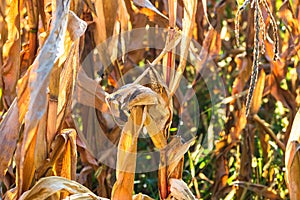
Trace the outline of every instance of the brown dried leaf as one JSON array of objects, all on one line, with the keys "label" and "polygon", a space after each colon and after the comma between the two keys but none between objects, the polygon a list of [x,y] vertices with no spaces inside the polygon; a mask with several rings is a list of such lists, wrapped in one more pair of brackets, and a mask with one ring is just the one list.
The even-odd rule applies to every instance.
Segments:
[{"label": "brown dried leaf", "polygon": [[300,111],[299,109],[294,119],[290,136],[287,145],[287,147],[285,155],[286,177],[287,184],[289,188],[290,197],[292,200],[296,199],[295,200],[300,198],[300,172],[300,159],[299,155],[300,144],[299,146],[300,140]]},{"label": "brown dried leaf", "polygon": [[5,118],[1,121],[0,126],[0,131],[1,135],[0,140],[1,151],[0,154],[0,180],[3,181],[3,179],[6,173],[8,166],[10,165],[13,154],[16,148],[18,137],[19,139],[19,133],[20,125],[19,120],[17,103],[16,98],[15,100],[10,107],[6,114]]},{"label": "brown dried leaf", "polygon": [[81,141],[80,137],[77,137],[76,140],[77,147],[80,154],[81,161],[85,164],[88,164],[94,167],[95,169],[98,165],[98,164],[96,160],[89,151],[85,144]]},{"label": "brown dried leaf", "polygon": [[286,108],[290,109],[294,116],[296,108],[295,98],[291,92],[280,87],[280,85],[277,80],[275,75],[273,73],[271,74],[266,76],[265,90],[264,93],[271,92],[272,96],[276,98],[276,100],[280,101]]},{"label": "brown dried leaf", "polygon": [[263,69],[262,69],[258,78],[255,89],[254,90],[252,103],[251,108],[251,113],[253,114],[257,114],[261,106],[263,94],[264,90],[265,80],[266,75]]},{"label": "brown dried leaf", "polygon": [[252,62],[249,56],[244,57],[243,55],[240,55],[235,58],[235,60],[239,73],[234,82],[232,91],[232,95],[234,95],[242,92],[244,87],[247,82],[249,75],[250,77],[251,71],[251,66]]},{"label": "brown dried leaf", "polygon": [[268,187],[264,185],[251,183],[242,181],[235,181],[237,182],[233,182],[232,184],[249,190],[252,191],[258,195],[262,196],[268,199],[280,200],[282,199],[276,191],[271,188]]},{"label": "brown dried leaf", "polygon": [[286,0],[285,0],[281,6],[279,10],[279,17],[281,18],[283,22],[290,32],[292,32],[295,36],[298,35],[299,35],[299,25],[298,21],[293,12],[293,10],[291,6],[290,1]]}]

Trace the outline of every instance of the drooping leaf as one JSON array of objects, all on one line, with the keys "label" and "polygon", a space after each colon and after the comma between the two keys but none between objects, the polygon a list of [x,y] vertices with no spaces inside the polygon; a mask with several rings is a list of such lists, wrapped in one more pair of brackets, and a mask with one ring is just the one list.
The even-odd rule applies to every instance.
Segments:
[{"label": "drooping leaf", "polygon": [[55,176],[49,176],[51,177],[42,178],[28,191],[22,194],[22,196],[18,199],[23,200],[33,200],[46,199],[56,193],[62,191],[66,191],[71,194],[81,194],[86,197],[89,196],[89,199],[100,199],[102,198],[98,197],[87,188],[84,186],[74,181],[66,179],[66,178]]},{"label": "drooping leaf", "polygon": [[0,153],[0,180],[3,181],[4,176],[11,161],[13,156],[13,154],[16,148],[17,142],[19,135],[20,124],[19,122],[18,109],[16,99],[12,104],[7,112],[6,117],[1,121],[0,126],[0,143],[2,151]]}]

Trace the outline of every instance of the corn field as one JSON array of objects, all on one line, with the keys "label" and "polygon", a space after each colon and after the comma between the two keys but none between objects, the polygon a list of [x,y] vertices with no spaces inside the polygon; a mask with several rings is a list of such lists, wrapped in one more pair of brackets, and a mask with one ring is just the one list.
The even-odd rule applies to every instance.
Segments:
[{"label": "corn field", "polygon": [[300,198],[300,102],[300,1],[294,0],[132,0],[0,0],[0,195],[0,199],[10,200],[57,199],[132,199],[136,200],[167,199],[181,200],[202,199],[289,199],[296,200]]}]

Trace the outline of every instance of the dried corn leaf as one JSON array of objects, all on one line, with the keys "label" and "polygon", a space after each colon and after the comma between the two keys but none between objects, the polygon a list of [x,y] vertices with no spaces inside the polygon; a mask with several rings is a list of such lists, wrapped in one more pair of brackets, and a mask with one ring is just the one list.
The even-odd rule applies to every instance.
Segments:
[{"label": "dried corn leaf", "polygon": [[[26,112],[27,104],[23,105],[21,103],[27,102],[27,98],[21,99],[25,91],[29,92],[30,96],[30,101],[28,107],[28,111],[25,116],[25,124],[24,137],[21,144],[19,152],[20,154],[17,161],[18,163],[17,174],[18,172],[18,179],[17,183],[19,196],[22,193],[23,189],[26,189],[30,183],[23,185],[25,181],[31,181],[29,180],[24,180],[23,177],[25,174],[24,165],[27,152],[32,141],[35,136],[35,128],[44,114],[46,110],[47,106],[47,87],[49,82],[49,78],[53,65],[62,54],[64,37],[65,36],[67,21],[69,5],[69,1],[67,1],[62,5],[59,4],[57,10],[56,17],[53,28],[49,36],[36,59],[35,60],[28,75],[28,79],[24,77],[21,87],[21,94],[18,95],[19,97],[18,101],[19,109],[22,113]],[[29,90],[27,89],[22,90],[28,80]],[[30,174],[33,172],[25,172]]]},{"label": "dried corn leaf", "polygon": [[64,149],[59,159],[56,161],[55,166],[55,174],[65,178],[75,180],[76,178],[76,166],[77,158],[76,137],[76,131],[73,129],[64,129],[58,137],[64,138],[63,139],[65,144],[61,145],[56,145],[56,147]]},{"label": "dried corn leaf", "polygon": [[113,187],[112,195],[112,199],[132,199],[136,163],[137,143],[138,137],[143,125],[145,118],[145,109],[143,109],[143,106],[136,106],[131,109],[130,115],[122,131],[122,133],[118,147],[117,164],[116,169],[117,167],[117,179]]},{"label": "dried corn leaf", "polygon": [[294,34],[295,36],[299,34],[300,30],[299,29],[299,22],[293,11],[290,1],[286,0],[282,3],[282,4],[279,10],[279,16],[282,20],[283,22],[290,32]]},{"label": "dried corn leaf", "polygon": [[131,198],[134,200],[154,200],[152,198],[144,194],[140,193],[135,195]]},{"label": "dried corn leaf", "polygon": [[168,17],[167,17],[162,13],[148,0],[133,0],[133,3],[138,6],[143,7],[139,10],[140,12],[140,13],[144,14],[148,17],[150,21],[157,23],[158,25],[163,27],[167,27],[168,23]]},{"label": "dried corn leaf", "polygon": [[184,4],[184,17],[182,20],[183,24],[182,33],[183,36],[181,41],[180,50],[180,56],[181,56],[178,68],[177,69],[175,75],[175,77],[170,79],[170,80],[174,80],[170,83],[170,90],[171,96],[175,93],[179,85],[183,73],[185,69],[186,63],[186,59],[190,48],[190,42],[192,37],[194,24],[195,22],[195,17],[197,6],[197,1],[195,0],[183,0]]},{"label": "dried corn leaf", "polygon": [[7,169],[10,164],[14,152],[16,148],[18,137],[19,139],[19,134],[20,124],[18,118],[18,110],[16,98],[15,100],[10,107],[6,114],[5,118],[1,121],[0,126],[0,144],[1,148],[0,155],[0,180],[3,181],[3,179],[7,171]]},{"label": "dried corn leaf", "polygon": [[[23,175],[29,173],[24,171],[23,167],[24,167],[23,163],[25,162],[24,158],[27,153],[28,147],[34,137],[36,137],[34,129],[35,130],[41,118],[45,113],[47,106],[47,88],[53,64],[57,62],[59,57],[62,64],[66,58],[66,52],[64,55],[63,48],[67,51],[72,47],[71,41],[76,40],[81,35],[82,35],[86,27],[86,23],[81,20],[71,12],[69,14],[69,1],[67,1],[62,4],[58,3],[58,6],[56,10],[56,19],[50,34],[37,57],[27,73],[19,84],[20,89],[18,105],[21,113],[25,113],[28,105],[28,112],[25,116],[25,130],[21,153],[18,167],[18,187],[20,187],[19,192],[28,187],[29,183],[27,186],[23,186]],[[23,102],[28,102],[28,98],[24,97],[24,93],[30,93],[30,100],[29,105]],[[53,131],[52,135],[56,132],[54,127]],[[66,26],[68,30],[66,37]],[[24,86],[28,84],[30,88]],[[19,121],[22,121],[21,116]],[[51,120],[54,121],[54,126],[56,120]],[[35,150],[39,151],[39,148]]]},{"label": "dried corn leaf", "polygon": [[[40,52],[32,65],[31,70],[29,75],[30,97],[30,101],[28,109],[28,112],[25,117],[25,132],[33,128],[42,116],[46,109],[47,99],[45,98],[47,94],[47,88],[49,83],[49,79],[50,75],[53,65],[59,58],[64,52],[64,41],[65,37],[68,18],[69,9],[69,5],[70,1],[66,1],[62,2],[58,1],[57,4],[55,22],[54,20],[53,28],[50,33],[50,34]],[[25,134],[25,141],[30,141],[30,136],[28,139]],[[23,146],[26,147],[26,144]]]},{"label": "dried corn leaf", "polygon": [[64,177],[50,176],[52,177],[48,177],[40,179],[30,190],[22,194],[22,196],[18,199],[21,200],[35,200],[46,199],[58,192],[65,191],[66,191],[71,194],[82,194],[84,195],[89,194],[90,198],[93,199],[101,199],[98,197],[87,188],[80,184],[74,181],[63,178]]},{"label": "dried corn leaf", "polygon": [[131,110],[134,106],[143,105],[151,105],[158,104],[158,97],[156,93],[149,88],[138,84],[128,84],[122,87],[117,91],[113,93],[106,96],[106,100],[111,112],[116,119],[119,124],[124,124],[127,120],[127,116],[129,116],[129,110]]},{"label": "dried corn leaf", "polygon": [[77,147],[79,154],[80,152],[80,157],[83,164],[88,164],[94,167],[97,167],[98,165],[97,161],[96,160],[89,151],[86,145],[81,141],[80,137],[77,137],[76,140]]},{"label": "dried corn leaf", "polygon": [[232,183],[233,184],[238,186],[249,190],[255,192],[255,193],[268,199],[281,200],[282,198],[277,194],[275,190],[266,186],[258,184],[250,183],[242,181],[237,181]]},{"label": "dried corn leaf", "polygon": [[51,147],[51,152],[49,157],[50,157],[47,161],[45,160],[43,165],[38,168],[36,173],[36,177],[39,178],[43,176],[57,175],[74,180],[76,176],[76,162],[77,158],[76,147],[76,131],[72,129],[64,129],[61,134],[56,136],[55,140],[52,142]]},{"label": "dried corn leaf", "polygon": [[77,84],[76,85],[75,92],[75,97],[78,102],[79,103],[87,106],[94,107],[100,111],[102,112],[106,112],[108,111],[108,107],[107,106],[104,102],[105,102],[105,97],[106,93],[105,92],[102,88],[96,81],[89,78],[85,71],[81,68],[80,68],[78,72]]},{"label": "dried corn leaf", "polygon": [[167,147],[166,151],[168,167],[168,177],[170,177],[178,165],[178,164],[184,155],[188,150],[191,144],[194,140],[194,139],[191,140],[184,143],[182,143],[182,141],[181,137],[177,136],[176,136],[172,138]]},{"label": "dried corn leaf", "polygon": [[77,42],[74,42],[74,48],[72,48],[68,57],[66,61],[63,69],[60,75],[59,92],[60,90],[59,95],[57,109],[57,114],[56,129],[58,130],[62,125],[64,117],[67,115],[68,109],[69,108],[70,108],[72,102],[71,99],[73,96],[74,84],[74,79],[77,75],[77,73],[79,66],[79,41],[75,41]]},{"label": "dried corn leaf", "polygon": [[18,53],[15,52],[21,52],[20,29],[20,12],[21,6],[19,6],[20,2],[19,0],[10,0],[7,6],[8,10],[8,14],[5,19],[7,23],[7,30],[9,34],[5,43],[3,47],[3,53],[4,63],[2,67],[1,66],[2,75],[1,79],[3,79],[4,88],[3,89],[3,95],[7,107],[11,105],[16,95],[16,89],[15,91],[17,81],[19,77],[20,61],[20,57]]},{"label": "dried corn leaf", "polygon": [[[82,193],[80,194],[75,194],[68,196],[65,198],[63,199],[66,200],[91,200],[95,199],[95,197],[90,195],[90,193]],[[109,199],[101,197],[97,197],[97,200],[109,200]]]},{"label": "dried corn leaf", "polygon": [[162,17],[166,19],[168,19],[165,15],[160,12],[149,0],[133,0],[134,4],[135,4],[142,7],[147,8],[151,10],[156,13]]},{"label": "dried corn leaf", "polygon": [[192,192],[190,190],[186,183],[182,180],[176,179],[170,179],[169,181],[171,186],[170,190],[171,192],[170,197],[169,195],[168,199],[173,199],[173,198],[177,200],[194,200],[196,199]]},{"label": "dried corn leaf", "polygon": [[285,156],[286,176],[286,180],[288,185],[290,194],[290,198],[293,200],[299,199],[300,197],[300,158],[300,151],[299,153],[300,147],[300,111],[299,109],[294,119],[292,128],[288,142],[286,151]]},{"label": "dried corn leaf", "polygon": [[95,2],[95,10],[97,14],[97,17],[94,13],[93,15],[93,19],[95,23],[96,27],[95,30],[96,34],[94,35],[96,46],[107,39],[106,28],[105,17],[104,13],[103,0],[99,0]]},{"label": "dried corn leaf", "polygon": [[262,103],[262,99],[264,90],[265,80],[266,75],[264,71],[265,70],[261,70],[260,74],[257,81],[256,86],[254,90],[252,104],[250,107],[251,107],[251,113],[253,114],[257,114],[260,108]]}]

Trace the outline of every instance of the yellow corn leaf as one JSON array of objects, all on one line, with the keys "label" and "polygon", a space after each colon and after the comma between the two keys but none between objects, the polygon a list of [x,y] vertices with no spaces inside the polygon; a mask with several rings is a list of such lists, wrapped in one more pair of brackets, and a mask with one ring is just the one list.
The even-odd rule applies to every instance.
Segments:
[{"label": "yellow corn leaf", "polygon": [[64,145],[58,146],[57,144],[56,147],[60,148],[64,148],[64,150],[60,157],[56,162],[54,167],[55,167],[55,174],[65,178],[75,180],[76,178],[76,166],[77,158],[76,137],[76,131],[73,129],[64,129],[58,137],[62,137],[64,141]]},{"label": "yellow corn leaf", "polygon": [[143,106],[136,106],[131,109],[131,112],[127,122],[123,128],[121,137],[119,143],[118,147],[117,164],[117,179],[113,187],[112,195],[112,199],[119,199],[121,200],[132,199],[136,163],[137,143],[138,137],[143,125],[145,118],[145,109],[143,109]]},{"label": "yellow corn leaf", "polygon": [[51,146],[51,151],[49,160],[44,162],[44,165],[37,169],[36,177],[39,178],[43,176],[56,175],[75,180],[76,176],[76,166],[77,156],[76,149],[77,151],[76,144],[76,131],[73,129],[65,129],[63,130],[62,130],[61,134],[57,135]]},{"label": "yellow corn leaf", "polygon": [[140,193],[135,195],[131,198],[134,200],[154,200],[152,198],[144,194]]},{"label": "yellow corn leaf", "polygon": [[262,69],[258,78],[255,89],[254,90],[252,104],[251,109],[251,113],[253,114],[257,114],[260,108],[262,102],[263,92],[264,92],[265,80],[266,75],[263,69]]},{"label": "yellow corn leaf", "polygon": [[[95,199],[95,197],[90,195],[90,193],[82,193],[80,194],[75,194],[68,196],[65,198],[63,199],[66,200],[91,200]],[[109,200],[109,199],[101,197],[97,197],[97,200]]]},{"label": "yellow corn leaf", "polygon": [[[25,122],[24,137],[21,144],[20,149],[20,155],[17,160],[18,164],[17,171],[18,176],[17,182],[18,192],[19,196],[27,186],[24,189],[23,182],[28,180],[23,179],[24,173],[25,175],[24,166],[25,158],[30,145],[32,141],[35,136],[35,128],[44,114],[46,110],[47,106],[47,89],[52,68],[54,64],[63,53],[63,43],[66,30],[69,9],[69,5],[70,1],[64,1],[64,3],[58,3],[58,6],[56,10],[56,16],[53,27],[50,34],[40,52],[35,60],[32,65],[30,71],[28,75],[28,84],[29,88],[30,100],[28,107],[28,111],[25,116]],[[25,105],[25,109],[19,109],[23,113],[27,106]],[[21,105],[21,102],[18,102],[18,105]],[[26,84],[26,78],[24,78]]]},{"label": "yellow corn leaf", "polygon": [[23,1],[15,0],[7,1],[8,14],[5,19],[7,23],[8,38],[3,47],[3,56],[4,64],[1,69],[3,82],[4,82],[3,95],[7,107],[11,105],[14,99],[16,94],[16,89],[15,91],[17,81],[19,77],[20,57],[18,53],[15,52],[21,52],[20,29],[20,13],[21,5],[18,5]]},{"label": "yellow corn leaf", "polygon": [[13,154],[16,148],[18,137],[19,139],[19,132],[20,124],[18,118],[18,109],[16,100],[15,100],[10,107],[6,114],[5,118],[1,121],[0,126],[0,134],[1,132],[0,143],[1,148],[0,155],[0,180],[3,181],[3,179],[7,171],[8,166],[10,165]]},{"label": "yellow corn leaf", "polygon": [[84,186],[74,181],[63,178],[64,177],[50,176],[52,177],[48,177],[40,179],[30,190],[22,194],[22,196],[18,199],[21,200],[35,200],[46,199],[50,197],[58,192],[65,191],[71,194],[82,194],[86,195],[89,194],[91,200],[92,199],[101,199],[98,197],[87,188]]},{"label": "yellow corn leaf", "polygon": [[197,5],[197,1],[195,0],[183,0],[185,9],[184,10],[184,17],[182,20],[183,27],[182,30],[182,34],[183,36],[181,42],[180,49],[180,53],[181,57],[180,62],[175,74],[174,73],[174,78],[171,78],[172,82],[170,82],[170,92],[172,97],[178,87],[183,73],[185,69],[186,64],[186,60],[188,53],[193,32],[193,28],[195,21],[195,17]]}]

